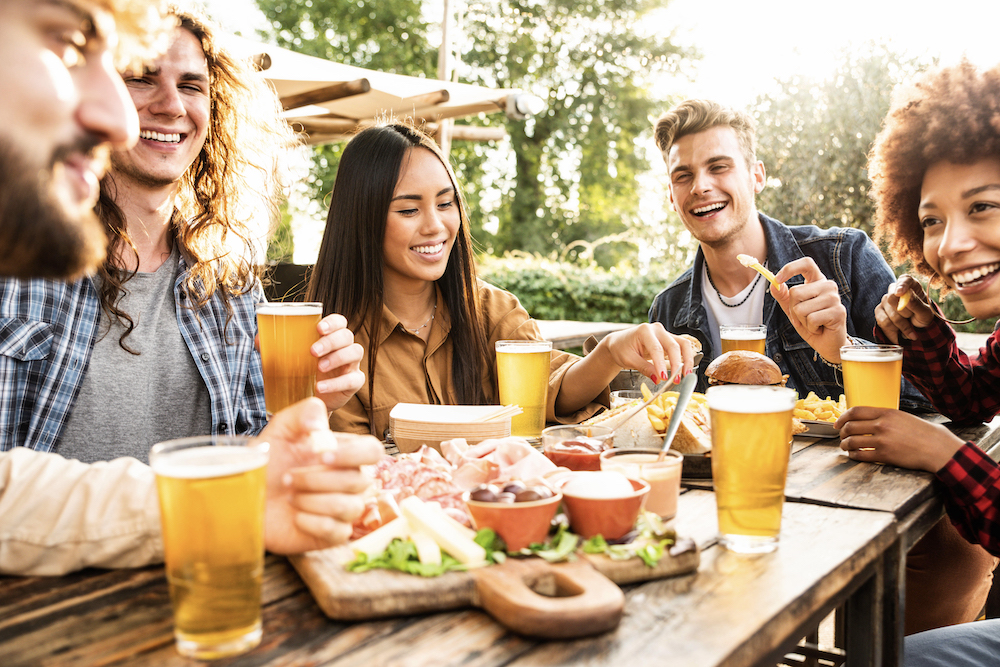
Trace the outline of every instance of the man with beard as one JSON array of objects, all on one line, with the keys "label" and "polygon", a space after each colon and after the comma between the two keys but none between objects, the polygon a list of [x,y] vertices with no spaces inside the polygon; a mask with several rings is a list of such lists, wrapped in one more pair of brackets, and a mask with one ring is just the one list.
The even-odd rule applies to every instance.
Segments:
[{"label": "man with beard", "polygon": [[[119,34],[122,52],[149,52],[158,34],[170,28],[154,5],[133,0],[0,0],[0,83],[5,94],[0,100],[0,170],[0,274],[39,275],[62,278],[93,270],[103,258],[105,242],[102,227],[89,212],[95,202],[104,165],[99,154],[111,144],[124,149],[138,139],[137,115],[112,61]],[[20,447],[0,454],[0,573],[57,574],[84,567],[134,567],[163,560],[155,482],[150,468],[133,459],[120,459],[91,465]],[[293,553],[327,546],[345,540],[363,506],[360,494],[370,484],[358,466],[375,462],[383,450],[376,439],[338,433],[335,446],[319,456],[309,444],[317,439],[330,440],[325,406],[317,399],[308,399],[277,414],[260,435],[272,445],[267,485],[265,545],[273,553]],[[26,330],[18,320],[0,318],[0,357],[42,359],[49,353],[47,323],[35,319]],[[0,417],[17,409],[0,390]]]},{"label": "man with beard", "polygon": [[[293,140],[276,98],[260,74],[219,47],[209,24],[190,14],[178,14],[179,26],[173,32],[166,52],[148,67],[130,69],[122,75],[139,115],[139,141],[133,148],[112,151],[112,169],[102,182],[97,210],[107,232],[109,253],[97,276],[66,284],[40,280],[0,282],[0,316],[19,322],[7,340],[37,336],[46,354],[12,359],[0,355],[0,388],[12,410],[0,417],[0,449],[23,446],[89,462],[129,456],[144,460],[155,442],[199,434],[257,434],[266,422],[261,364],[254,346],[256,330],[255,306],[264,296],[255,272],[252,215],[277,214],[280,160]],[[321,338],[310,347],[321,375],[315,391],[330,411],[340,407],[364,382],[359,363],[363,353],[341,315],[331,314],[319,323]],[[48,326],[34,330],[39,320]]]},{"label": "man with beard", "polygon": [[[801,396],[812,390],[822,397],[835,397],[843,392],[839,349],[853,338],[873,339],[876,308],[896,277],[873,242],[861,230],[840,228],[822,229],[811,225],[787,226],[755,210],[755,196],[765,187],[765,168],[755,155],[755,124],[748,114],[705,100],[686,100],[661,116],[655,125],[655,137],[668,168],[670,204],[700,245],[693,265],[655,298],[649,313],[650,321],[659,321],[671,333],[695,335],[702,343],[705,368],[720,350],[719,324],[766,324],[766,351]],[[965,542],[947,519],[943,519],[909,553],[907,563],[907,633],[974,619],[987,598],[996,561],[981,548]],[[737,254],[748,254],[773,269],[777,283],[767,300],[760,274],[737,261]],[[900,401],[901,408],[932,413],[932,405],[904,379]]]}]

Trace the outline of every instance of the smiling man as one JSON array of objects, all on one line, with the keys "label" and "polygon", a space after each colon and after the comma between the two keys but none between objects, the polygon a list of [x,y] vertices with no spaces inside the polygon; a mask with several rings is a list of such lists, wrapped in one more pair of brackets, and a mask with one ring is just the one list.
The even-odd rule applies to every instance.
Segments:
[{"label": "smiling man", "polygon": [[[823,229],[810,225],[788,226],[757,211],[754,198],[766,184],[764,165],[755,156],[755,126],[748,114],[705,100],[687,100],[659,117],[654,135],[668,168],[670,203],[699,245],[693,265],[655,298],[648,316],[674,334],[691,334],[701,340],[705,357],[702,369],[719,353],[719,324],[765,324],[767,328],[766,352],[789,377],[787,384],[804,396],[809,391],[834,398],[843,392],[839,350],[851,337],[872,340],[875,323],[875,310],[895,276],[875,245],[861,230],[839,228]],[[907,633],[974,619],[986,600],[996,561],[980,547],[966,544],[947,520],[942,520],[911,550],[907,560]],[[744,267],[736,258],[739,253],[756,257],[776,274],[780,288],[771,287],[767,298],[768,285],[755,270]],[[905,380],[899,404],[910,411],[933,411],[930,403]]]},{"label": "smiling man", "polygon": [[[5,341],[33,341],[0,357],[0,393],[8,409],[0,414],[0,449],[24,446],[90,462],[128,456],[146,460],[150,445],[162,440],[201,434],[256,434],[266,422],[260,359],[253,346],[256,332],[255,305],[264,299],[255,271],[253,215],[278,213],[281,157],[294,140],[274,95],[259,73],[218,47],[211,26],[192,15],[182,14],[164,53],[147,67],[129,69],[121,76],[138,114],[137,144],[112,150],[111,170],[101,182],[97,213],[106,236],[107,257],[95,277],[68,283],[40,280],[0,281],[0,321],[6,322]],[[363,354],[341,316],[331,314],[320,323],[322,338],[311,347],[323,376],[316,389],[330,411],[341,406],[364,381],[358,364]],[[80,206],[92,204],[97,177],[76,180]]]}]

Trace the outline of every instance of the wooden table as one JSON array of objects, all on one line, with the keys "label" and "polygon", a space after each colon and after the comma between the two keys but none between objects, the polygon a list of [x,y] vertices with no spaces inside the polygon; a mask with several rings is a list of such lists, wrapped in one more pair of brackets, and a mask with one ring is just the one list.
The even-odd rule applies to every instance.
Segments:
[{"label": "wooden table", "polygon": [[[714,494],[697,481],[681,497],[677,528],[703,546],[702,564],[695,574],[627,587],[625,616],[616,631],[583,640],[545,642],[511,634],[478,610],[467,610],[374,622],[347,624],[327,620],[285,558],[268,556],[264,584],[264,641],[255,651],[221,664],[252,665],[556,665],[624,665],[667,664],[729,667],[773,664],[834,609],[844,607],[848,621],[845,639],[849,666],[897,665],[902,643],[903,561],[906,551],[941,515],[941,501],[933,493],[929,474],[849,461],[836,446],[837,440],[795,439],[779,550],[771,554],[741,557],[715,545],[716,522]],[[133,664],[165,665],[198,664],[179,657],[174,649],[169,598],[162,566],[136,570],[110,571],[89,570],[60,578],[0,577],[0,665]],[[985,426],[968,434],[989,450],[1000,438],[998,428]]]}]

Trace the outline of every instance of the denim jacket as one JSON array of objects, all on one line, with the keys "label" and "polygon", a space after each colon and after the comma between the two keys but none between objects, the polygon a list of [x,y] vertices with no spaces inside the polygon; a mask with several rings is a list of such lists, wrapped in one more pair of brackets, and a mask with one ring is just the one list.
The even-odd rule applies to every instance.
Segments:
[{"label": "denim jacket", "polygon": [[[874,311],[895,276],[876,246],[862,231],[850,228],[821,229],[813,225],[787,226],[762,214],[758,214],[766,236],[769,265],[779,267],[802,257],[811,257],[825,276],[838,284],[841,298],[847,312],[846,333],[857,339],[871,340],[876,325]],[[840,371],[828,366],[797,332],[783,311],[769,296],[764,303],[763,322],[767,327],[766,351],[788,378],[787,386],[796,389],[802,398],[811,390],[821,397],[838,397],[843,391],[843,379]],[[704,391],[707,386],[704,370],[717,355],[708,332],[709,320],[701,296],[701,280],[704,255],[699,247],[693,266],[657,295],[649,311],[649,322],[661,322],[665,328],[675,334],[691,334],[700,341],[705,356],[699,369],[698,391]],[[911,411],[926,412],[934,410],[929,402],[904,379],[899,407]],[[795,276],[786,283],[792,286],[804,283],[802,276]]]}]

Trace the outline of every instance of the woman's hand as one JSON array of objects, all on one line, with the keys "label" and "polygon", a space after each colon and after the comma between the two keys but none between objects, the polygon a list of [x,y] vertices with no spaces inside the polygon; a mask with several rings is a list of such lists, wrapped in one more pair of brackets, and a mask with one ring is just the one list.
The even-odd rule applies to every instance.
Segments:
[{"label": "woman's hand", "polygon": [[332,411],[341,407],[364,385],[365,375],[360,369],[360,364],[364,351],[361,345],[354,342],[354,334],[347,326],[347,320],[340,314],[331,314],[322,319],[318,325],[321,338],[311,346],[311,353],[318,358],[318,366],[316,394],[327,406],[327,410]]},{"label": "woman's hand", "polygon": [[943,426],[897,410],[871,407],[855,407],[844,412],[834,425],[840,430],[842,449],[846,450],[851,459],[868,462],[880,462],[908,468],[936,472],[942,468],[965,443]]},{"label": "woman's hand", "polygon": [[[371,479],[361,471],[360,466],[376,463],[384,453],[384,446],[375,437],[330,432],[324,405],[315,398],[308,398],[278,412],[258,437],[271,445],[267,474],[265,518],[265,547],[273,553],[288,554],[329,547],[347,541],[352,533],[352,523],[363,512],[366,493],[371,485]],[[327,446],[319,452],[314,446],[317,442]]]},{"label": "woman's hand", "polygon": [[935,317],[923,287],[914,277],[904,274],[888,287],[887,292],[875,310],[875,316],[878,326],[892,343],[898,344],[900,336],[912,340],[916,338],[915,328],[926,328]]},{"label": "woman's hand", "polygon": [[691,342],[680,336],[667,332],[660,322],[641,324],[631,328],[609,334],[599,343],[598,348],[604,346],[614,364],[620,369],[633,369],[652,379],[655,384],[668,379],[676,383],[693,369],[694,347]]}]

